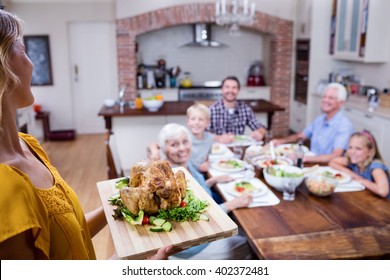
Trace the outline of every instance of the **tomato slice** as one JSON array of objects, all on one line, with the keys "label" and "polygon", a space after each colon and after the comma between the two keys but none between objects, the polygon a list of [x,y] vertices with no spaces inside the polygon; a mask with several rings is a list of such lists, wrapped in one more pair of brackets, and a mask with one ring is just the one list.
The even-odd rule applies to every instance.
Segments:
[{"label": "tomato slice", "polygon": [[183,208],[187,206],[187,202],[183,201],[180,203],[180,207],[184,207]]},{"label": "tomato slice", "polygon": [[237,186],[235,187],[237,192],[244,192],[245,191],[245,187],[241,186]]}]

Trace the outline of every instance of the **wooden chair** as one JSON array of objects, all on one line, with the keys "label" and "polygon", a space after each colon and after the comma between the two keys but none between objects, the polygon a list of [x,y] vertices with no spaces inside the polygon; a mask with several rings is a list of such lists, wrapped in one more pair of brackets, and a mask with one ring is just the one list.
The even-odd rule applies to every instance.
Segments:
[{"label": "wooden chair", "polygon": [[108,179],[113,179],[117,178],[122,177],[124,176],[123,171],[120,166],[119,157],[119,155],[116,146],[114,134],[110,134],[110,132],[107,132],[106,135],[105,140],[106,154],[108,170]]}]

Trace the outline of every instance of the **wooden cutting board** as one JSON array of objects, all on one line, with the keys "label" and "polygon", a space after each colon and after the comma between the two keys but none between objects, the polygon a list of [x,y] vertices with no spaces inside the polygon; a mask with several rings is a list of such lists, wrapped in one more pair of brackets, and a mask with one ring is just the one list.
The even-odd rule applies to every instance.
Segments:
[{"label": "wooden cutting board", "polygon": [[185,174],[189,187],[193,189],[195,195],[202,200],[206,200],[210,202],[206,213],[211,221],[183,222],[172,222],[174,229],[170,232],[151,232],[148,225],[141,225],[133,226],[122,220],[116,220],[112,217],[114,207],[107,202],[109,197],[118,191],[115,187],[115,182],[119,179],[98,182],[97,186],[116,250],[118,257],[128,259],[144,259],[156,253],[158,249],[165,245],[173,244],[175,251],[201,244],[236,235],[238,231],[237,226],[230,218],[215,202],[184,167],[172,168],[175,173],[181,169]]}]

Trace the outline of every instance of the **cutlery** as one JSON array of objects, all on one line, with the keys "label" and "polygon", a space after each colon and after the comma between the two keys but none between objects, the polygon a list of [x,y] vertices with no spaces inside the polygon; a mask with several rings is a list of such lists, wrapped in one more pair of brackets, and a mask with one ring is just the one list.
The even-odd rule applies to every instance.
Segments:
[{"label": "cutlery", "polygon": [[272,140],[269,142],[270,146],[270,152],[272,160],[275,160],[276,157],[274,149],[274,144]]}]

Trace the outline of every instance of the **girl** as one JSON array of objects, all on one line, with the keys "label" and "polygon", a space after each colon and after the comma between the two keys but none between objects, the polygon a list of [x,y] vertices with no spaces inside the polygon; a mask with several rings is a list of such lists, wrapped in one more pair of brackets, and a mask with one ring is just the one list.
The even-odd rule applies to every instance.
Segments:
[{"label": "girl", "polygon": [[384,164],[381,156],[377,148],[376,142],[373,136],[370,132],[364,130],[361,132],[356,132],[350,137],[349,146],[345,157],[334,158],[330,163],[330,166],[334,168],[345,172],[351,175],[353,179],[363,184],[367,189],[380,196],[390,198],[389,189],[389,170]]}]

